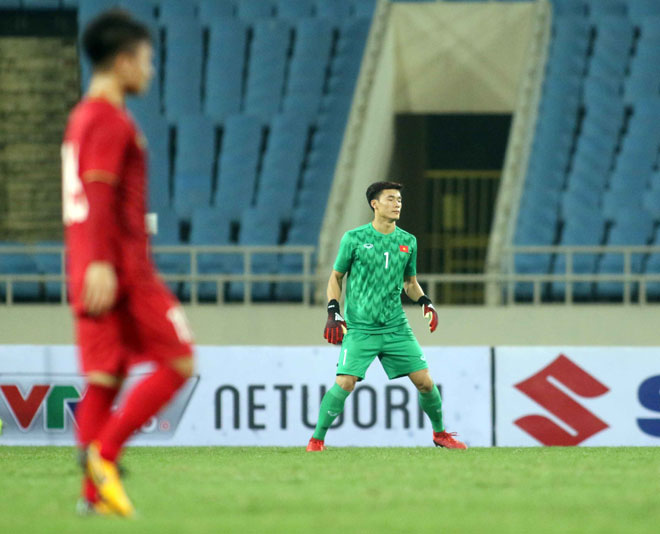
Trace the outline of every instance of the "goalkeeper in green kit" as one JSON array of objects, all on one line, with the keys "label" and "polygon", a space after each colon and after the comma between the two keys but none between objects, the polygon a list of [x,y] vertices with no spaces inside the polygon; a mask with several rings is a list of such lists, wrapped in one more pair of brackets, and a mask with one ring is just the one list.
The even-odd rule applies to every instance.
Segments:
[{"label": "goalkeeper in green kit", "polygon": [[[466,445],[455,438],[456,434],[445,431],[442,419],[442,404],[440,394],[429,373],[426,359],[409,325],[401,303],[401,290],[423,308],[424,317],[428,318],[431,333],[437,328],[438,317],[430,299],[424,294],[416,278],[417,242],[413,235],[397,227],[402,205],[401,190],[403,185],[393,182],[378,182],[369,186],[366,193],[368,203],[374,212],[374,221],[344,234],[328,285],[328,316],[324,336],[329,343],[342,344],[336,374],[336,382],[322,399],[317,425],[306,451],[323,451],[325,435],[336,417],[343,412],[345,400],[354,389],[357,381],[364,379],[368,367],[377,356],[390,380],[407,375],[418,390],[420,405],[432,422],[433,441],[436,446],[454,449],[467,449]],[[339,304],[344,278],[348,273],[345,306],[346,322],[341,316]]]}]

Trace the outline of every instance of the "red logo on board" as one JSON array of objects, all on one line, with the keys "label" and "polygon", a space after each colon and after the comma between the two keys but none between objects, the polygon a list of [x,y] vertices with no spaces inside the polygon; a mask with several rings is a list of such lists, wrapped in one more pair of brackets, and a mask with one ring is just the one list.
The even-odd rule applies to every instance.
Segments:
[{"label": "red logo on board", "polygon": [[399,250],[400,248],[400,251],[405,253],[409,253],[409,247],[405,245],[400,245]]},{"label": "red logo on board", "polygon": [[554,383],[558,383],[578,396],[589,398],[601,396],[609,391],[607,387],[562,354],[546,367],[527,379],[514,386],[566,424],[574,432],[570,433],[543,415],[526,415],[513,422],[545,446],[565,446],[576,445],[608,427],[606,423],[599,418],[557,387]]}]

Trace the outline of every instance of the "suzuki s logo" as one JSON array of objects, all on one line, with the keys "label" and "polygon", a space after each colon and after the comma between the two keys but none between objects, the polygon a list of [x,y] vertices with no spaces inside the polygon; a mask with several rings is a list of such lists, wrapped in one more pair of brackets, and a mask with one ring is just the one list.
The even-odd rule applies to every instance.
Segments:
[{"label": "suzuki s logo", "polygon": [[607,424],[577,402],[561,389],[568,389],[578,397],[593,398],[603,395],[609,391],[607,387],[574,363],[564,355],[560,355],[557,359],[536,374],[515,385],[516,388],[561,420],[572,432],[564,429],[545,416],[537,415],[530,415],[519,418],[514,423],[545,446],[566,446],[577,445],[590,437],[607,428]]}]

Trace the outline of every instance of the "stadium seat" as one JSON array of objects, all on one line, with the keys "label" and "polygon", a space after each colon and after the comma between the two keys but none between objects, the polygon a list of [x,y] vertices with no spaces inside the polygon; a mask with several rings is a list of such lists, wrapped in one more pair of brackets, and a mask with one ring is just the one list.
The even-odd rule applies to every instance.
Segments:
[{"label": "stadium seat", "polygon": [[140,127],[146,137],[148,154],[149,210],[156,211],[170,207],[170,188],[169,181],[170,177],[169,162],[169,130],[167,122],[162,116],[156,116],[140,122]]},{"label": "stadium seat", "polygon": [[[60,275],[65,273],[64,263],[60,253],[44,253],[35,254],[33,258],[38,272],[42,274],[53,275]],[[46,301],[61,301],[62,287],[61,282],[49,281],[44,282],[44,297]],[[52,247],[54,246],[63,247],[63,241],[42,241],[37,243],[38,246],[45,246]]]},{"label": "stadium seat", "polygon": [[349,18],[352,14],[352,8],[349,0],[316,0],[316,10],[317,16],[328,18],[339,21]]},{"label": "stadium seat", "polygon": [[197,17],[197,7],[196,2],[191,2],[187,0],[159,0],[159,19],[161,24],[166,26],[175,25],[181,22],[188,23]]},{"label": "stadium seat", "polygon": [[[190,244],[198,246],[219,245],[230,245],[230,222],[224,210],[217,207],[200,207],[193,210],[190,234]],[[242,271],[242,256],[236,255],[205,253],[200,253],[197,257],[197,269],[199,274],[210,274],[237,273]],[[218,284],[213,282],[199,282],[198,287],[198,298],[202,301],[213,301],[218,299]],[[184,300],[188,300],[190,296],[190,283],[184,283],[182,290]]]},{"label": "stadium seat", "polygon": [[314,14],[314,5],[312,0],[277,0],[277,14],[279,18],[295,20],[310,17]]},{"label": "stadium seat", "polygon": [[[26,275],[39,273],[37,266],[33,259],[29,254],[15,253],[0,253],[0,275]],[[39,282],[12,282],[12,291],[13,299],[17,301],[33,301],[39,298],[41,291]],[[7,283],[0,283],[0,300],[5,302],[7,296]],[[0,242],[0,252],[7,247],[13,247],[22,246],[22,244],[17,242]]]},{"label": "stadium seat", "polygon": [[655,0],[628,0],[628,17],[638,26],[644,18],[648,16],[660,15],[660,4]]},{"label": "stadium seat", "polygon": [[309,122],[296,114],[277,115],[272,122],[267,149],[264,156],[262,171],[256,201],[257,210],[271,213],[274,221],[290,219],[298,184],[303,166],[305,148],[308,140]]},{"label": "stadium seat", "polygon": [[[575,211],[565,221],[559,245],[566,246],[595,246],[601,244],[605,225],[601,212],[597,207],[590,207],[583,205],[580,209]],[[572,272],[576,274],[591,274],[595,272],[597,255],[592,253],[573,254],[573,267]],[[575,282],[573,286],[573,295],[579,299],[591,297],[593,284],[589,282]],[[558,254],[555,261],[553,270],[554,274],[566,274],[567,260],[565,254]],[[566,288],[565,282],[554,282],[552,286],[552,293],[555,299],[563,299]]]},{"label": "stadium seat", "polygon": [[166,27],[166,50],[164,94],[165,111],[169,120],[174,122],[183,115],[201,113],[202,48],[202,32],[200,24],[195,19],[171,21]]},{"label": "stadium seat", "polygon": [[[167,246],[174,246],[183,244],[180,238],[180,223],[176,214],[171,210],[163,210],[158,212],[158,231],[151,239],[152,247]],[[154,252],[154,262],[159,272],[165,275],[182,275],[190,273],[190,258],[189,254],[181,254],[166,252]],[[177,295],[181,295],[182,282],[166,282],[169,288]]]},{"label": "stadium seat", "polygon": [[[327,198],[312,191],[303,191],[299,197],[298,203],[294,210],[292,223],[285,244],[290,245],[317,245]],[[294,282],[284,282],[276,285],[275,295],[278,300],[295,301],[301,300],[303,295],[303,284]],[[278,272],[285,274],[303,274],[303,258],[301,254],[284,254],[281,259]],[[311,264],[312,267],[315,261],[313,256]]]},{"label": "stadium seat", "polygon": [[594,18],[604,16],[609,16],[614,15],[623,18],[627,15],[627,2],[624,0],[588,0],[588,11],[590,18]]},{"label": "stadium seat", "polygon": [[287,85],[283,105],[285,111],[296,112],[310,116],[315,116],[319,111],[332,44],[332,25],[327,19],[305,19],[298,22],[295,27],[296,40],[294,50],[290,65]]},{"label": "stadium seat", "polygon": [[355,17],[366,17],[371,18],[376,8],[377,0],[355,0],[353,3],[353,11]]},{"label": "stadium seat", "polygon": [[586,15],[587,11],[587,6],[585,0],[552,0],[553,9],[555,16],[568,15]]},{"label": "stadium seat", "polygon": [[207,27],[216,22],[217,20],[234,16],[236,12],[235,4],[233,0],[201,0],[199,4],[199,12],[198,17],[202,24]]},{"label": "stadium seat", "polygon": [[[278,244],[281,228],[279,224],[274,224],[271,214],[252,208],[247,208],[241,216],[241,226],[239,236],[239,244],[243,246],[252,246],[259,245],[274,246]],[[277,254],[252,254],[250,271],[256,274],[277,273],[279,259]],[[273,284],[265,282],[254,282],[252,286],[252,298],[256,300],[264,300],[271,297]],[[244,283],[232,282],[229,286],[229,299],[238,300],[242,299],[244,292]]]},{"label": "stadium seat", "polygon": [[227,118],[225,122],[218,168],[217,185],[213,204],[226,210],[231,220],[238,220],[245,209],[251,205],[255,191],[256,179],[262,144],[263,130],[261,119],[247,115],[235,115]]},{"label": "stadium seat", "polygon": [[210,28],[210,41],[206,80],[206,92],[204,104],[205,113],[216,120],[224,120],[228,115],[240,113],[243,96],[242,92],[247,36],[247,29],[244,23],[237,19],[230,19],[222,18],[212,22]]},{"label": "stadium seat", "polygon": [[254,25],[254,37],[251,46],[245,104],[245,111],[266,120],[279,111],[284,88],[287,59],[287,52],[290,46],[291,32],[288,24],[280,20],[258,20]]},{"label": "stadium seat", "polygon": [[[637,245],[646,245],[650,239],[653,227],[653,222],[649,214],[643,210],[629,206],[620,208],[614,223],[610,230],[606,244],[614,246]],[[617,253],[604,254],[598,265],[598,272],[605,274],[624,274],[625,262],[623,254]],[[608,299],[619,298],[623,295],[624,284],[617,282],[598,282],[596,286],[597,295]],[[632,273],[640,273],[642,269],[643,254],[633,254],[631,258],[630,268]]]},{"label": "stadium seat", "polygon": [[209,206],[211,201],[212,177],[215,155],[215,127],[212,121],[207,117],[199,115],[183,116],[177,123],[177,143],[174,178],[174,202],[175,210],[180,217],[189,219],[194,208],[200,206]]},{"label": "stadium seat", "polygon": [[237,13],[239,18],[247,20],[254,20],[274,17],[275,9],[275,4],[270,0],[240,0],[237,5]]}]

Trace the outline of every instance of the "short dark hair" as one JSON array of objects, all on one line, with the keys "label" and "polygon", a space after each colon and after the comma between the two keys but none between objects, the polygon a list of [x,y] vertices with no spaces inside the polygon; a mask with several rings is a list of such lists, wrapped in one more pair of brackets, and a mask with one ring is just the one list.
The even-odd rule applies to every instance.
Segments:
[{"label": "short dark hair", "polygon": [[373,212],[373,207],[371,206],[371,202],[373,199],[377,199],[382,191],[388,189],[403,190],[403,185],[396,182],[383,181],[373,183],[367,188],[366,195],[369,206]]},{"label": "short dark hair", "polygon": [[89,22],[83,33],[82,40],[83,49],[90,60],[94,68],[105,66],[120,53],[133,50],[142,41],[152,42],[152,37],[147,26],[132,18],[128,12],[120,9],[112,9],[102,13]]}]

